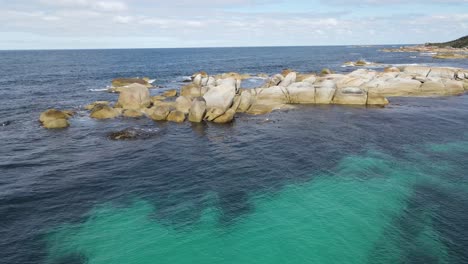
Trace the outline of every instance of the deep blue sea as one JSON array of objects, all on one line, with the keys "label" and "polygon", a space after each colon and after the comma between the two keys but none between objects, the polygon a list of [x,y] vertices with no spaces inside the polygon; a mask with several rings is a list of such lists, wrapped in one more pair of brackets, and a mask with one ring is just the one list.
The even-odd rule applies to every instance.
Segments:
[{"label": "deep blue sea", "polygon": [[[71,119],[71,128],[57,131],[43,129],[38,122],[39,113],[49,108],[76,109],[96,100],[116,101],[117,95],[102,91],[115,77],[151,77],[160,88],[150,91],[155,95],[168,89],[181,87],[183,78],[201,70],[214,74],[229,72],[274,74],[286,68],[308,72],[329,68],[338,72],[348,72],[355,69],[340,67],[344,62],[362,59],[390,65],[414,64],[468,68],[468,60],[438,60],[416,53],[385,53],[377,51],[382,47],[325,47],[223,48],[106,50],[0,51],[0,125],[0,179],[0,264],[49,263],[53,264],[240,263],[393,263],[468,263],[468,95],[438,98],[391,98],[387,108],[372,108],[337,106],[303,106],[262,116],[239,115],[231,125],[157,123],[147,118],[98,121],[90,119],[84,110]],[[106,134],[126,128],[140,129],[148,134],[147,138],[131,141],[111,141]]]}]

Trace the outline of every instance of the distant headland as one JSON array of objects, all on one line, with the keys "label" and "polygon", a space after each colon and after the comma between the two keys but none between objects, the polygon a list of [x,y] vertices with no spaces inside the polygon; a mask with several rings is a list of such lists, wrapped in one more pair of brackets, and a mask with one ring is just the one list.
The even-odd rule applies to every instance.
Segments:
[{"label": "distant headland", "polygon": [[410,46],[405,46],[397,48],[389,49],[382,49],[382,51],[387,52],[409,52],[428,53],[432,55],[436,59],[468,59],[468,35],[463,37],[452,41],[441,43],[427,43],[422,45]]}]

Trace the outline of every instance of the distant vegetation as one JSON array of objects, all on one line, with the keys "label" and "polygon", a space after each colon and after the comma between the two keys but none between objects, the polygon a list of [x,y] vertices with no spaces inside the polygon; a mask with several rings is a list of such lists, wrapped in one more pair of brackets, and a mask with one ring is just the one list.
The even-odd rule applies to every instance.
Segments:
[{"label": "distant vegetation", "polygon": [[443,43],[427,43],[426,46],[430,46],[445,47],[449,46],[455,48],[464,48],[468,47],[468,36],[465,36],[456,40]]}]

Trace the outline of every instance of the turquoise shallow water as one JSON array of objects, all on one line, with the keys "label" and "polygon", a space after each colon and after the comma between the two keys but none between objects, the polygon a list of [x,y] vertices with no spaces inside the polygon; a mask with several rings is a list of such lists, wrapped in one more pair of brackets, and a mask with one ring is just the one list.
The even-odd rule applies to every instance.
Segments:
[{"label": "turquoise shallow water", "polygon": [[[468,137],[468,96],[437,98],[393,98],[387,108],[372,108],[333,106],[303,106],[262,116],[238,115],[230,125],[158,123],[146,118],[99,121],[90,119],[87,112],[81,111],[72,119],[70,128],[60,131],[44,130],[37,121],[39,113],[49,108],[80,109],[88,103],[99,100],[115,101],[118,96],[103,91],[113,78],[143,76],[155,79],[160,88],[151,90],[153,95],[181,86],[184,77],[201,70],[214,74],[228,72],[276,74],[287,67],[302,72],[320,71],[324,66],[339,72],[354,71],[352,67],[340,67],[344,62],[362,59],[391,65],[417,64],[468,68],[468,60],[439,60],[413,53],[383,53],[376,47],[303,47],[180,49],[33,51],[0,51],[0,125],[0,179],[0,264],[74,264],[97,263],[116,264],[175,263],[468,263],[468,200],[467,195],[468,165],[465,161]],[[128,128],[144,132],[144,139],[131,141],[111,141],[106,135]]]},{"label": "turquoise shallow water", "polygon": [[[117,207],[110,203],[98,205],[82,223],[61,226],[47,237],[49,255],[47,263],[55,263],[72,258],[83,260],[90,264],[113,263],[340,263],[463,263],[455,256],[450,254],[445,235],[439,231],[446,220],[442,207],[449,201],[441,199],[437,201],[427,197],[426,205],[414,207],[414,200],[419,198],[421,188],[435,188],[444,195],[465,201],[468,194],[468,183],[466,179],[455,185],[449,178],[460,169],[459,164],[468,153],[468,140],[443,144],[427,144],[419,150],[406,151],[403,155],[396,157],[369,150],[364,155],[344,157],[332,170],[313,176],[309,182],[288,185],[277,193],[269,195],[256,194],[252,198],[253,210],[229,225],[220,225],[221,213],[218,198],[215,194],[206,196],[205,201],[209,205],[192,225],[176,228],[157,220],[154,216],[158,210],[157,206],[134,197],[128,206]],[[180,206],[180,215],[191,210],[189,204]]]}]

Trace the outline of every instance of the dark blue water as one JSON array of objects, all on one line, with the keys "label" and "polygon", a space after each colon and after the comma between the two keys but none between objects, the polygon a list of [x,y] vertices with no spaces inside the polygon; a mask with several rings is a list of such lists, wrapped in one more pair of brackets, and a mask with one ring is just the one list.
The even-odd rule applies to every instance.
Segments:
[{"label": "dark blue water", "polygon": [[[438,65],[468,68],[467,60],[437,60],[415,54],[378,52],[379,47],[290,47],[281,48],[159,49],[137,50],[0,51],[0,123],[10,123],[0,129],[0,263],[98,263],[97,252],[91,253],[87,248],[93,240],[79,232],[51,241],[52,233],[69,224],[82,231],[85,226],[100,226],[92,221],[101,214],[93,214],[95,208],[111,204],[113,208],[133,208],[133,200],[142,200],[158,208],[147,219],[178,232],[194,228],[206,209],[213,207],[213,195],[219,215],[215,224],[217,230],[245,230],[250,228],[237,228],[241,223],[259,221],[259,208],[274,210],[253,198],[259,195],[273,197],[287,192],[288,188],[316,182],[325,177],[338,181],[352,175],[363,189],[349,195],[357,197],[369,191],[367,183],[375,179],[382,179],[388,186],[402,188],[400,196],[391,198],[389,193],[377,192],[371,198],[382,202],[377,209],[392,208],[391,218],[379,217],[380,211],[368,216],[345,211],[357,208],[372,211],[365,199],[355,201],[355,205],[330,204],[340,212],[340,221],[329,219],[322,207],[309,208],[308,214],[338,227],[347,222],[373,218],[382,230],[372,234],[376,241],[368,248],[358,248],[353,239],[343,244],[358,256],[365,256],[369,263],[468,263],[468,166],[465,160],[468,153],[468,97],[426,98],[394,98],[386,109],[304,106],[285,112],[275,112],[265,116],[240,115],[231,125],[156,123],[148,119],[91,120],[82,110],[71,121],[71,128],[60,131],[49,131],[41,128],[37,120],[40,113],[49,108],[77,109],[96,100],[116,101],[116,95],[98,91],[108,85],[113,78],[141,76],[154,77],[162,88],[153,90],[153,94],[181,85],[182,77],[201,70],[214,74],[233,71],[254,74],[263,73],[274,74],[287,67],[302,72],[318,71],[326,67],[339,72],[354,70],[341,67],[342,62],[361,59],[393,65],[410,64]],[[107,133],[129,127],[145,129],[153,135],[148,139],[124,142],[107,140]],[[315,188],[303,188],[295,198],[300,205]],[[136,251],[143,255],[143,240],[129,239]],[[378,162],[370,167],[362,165],[375,156],[386,164],[381,167]],[[300,263],[309,259],[305,250],[294,253],[304,258],[289,263]],[[329,231],[330,236],[346,242],[346,236],[339,232]],[[158,262],[172,264],[170,256],[161,254]],[[212,248],[207,246],[199,249],[210,256]],[[348,189],[337,187],[336,192],[336,198]],[[280,249],[265,245],[263,253]],[[326,207],[329,197],[315,202]],[[392,254],[398,255],[397,261],[384,259]],[[99,229],[103,238],[112,231]],[[237,263],[222,258],[218,263]],[[281,209],[282,215],[288,215],[288,209]],[[106,263],[121,263],[114,259]],[[357,238],[368,242],[369,237]],[[130,263],[149,263],[137,260]],[[68,246],[77,252],[68,252]]]}]

